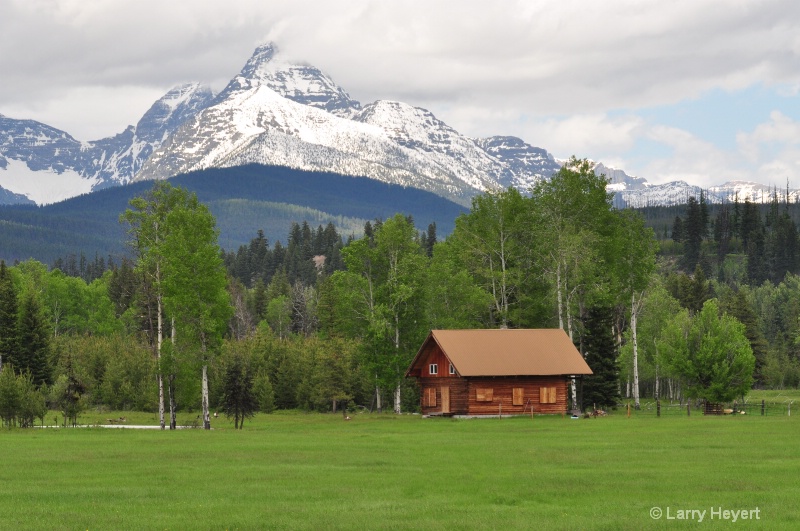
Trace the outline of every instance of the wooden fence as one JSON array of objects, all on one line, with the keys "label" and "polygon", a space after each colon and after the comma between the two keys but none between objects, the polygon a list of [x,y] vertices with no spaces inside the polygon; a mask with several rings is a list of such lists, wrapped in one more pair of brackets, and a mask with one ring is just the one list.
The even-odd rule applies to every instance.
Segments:
[{"label": "wooden fence", "polygon": [[[649,400],[640,402],[640,410],[635,410],[631,401],[631,414],[638,414],[660,416],[685,416],[709,414],[720,415],[790,416],[795,415],[800,415],[800,404],[794,404],[794,400],[776,401],[737,401],[721,404],[707,404],[702,401],[678,402]],[[620,411],[627,411],[628,400],[618,405]]]}]

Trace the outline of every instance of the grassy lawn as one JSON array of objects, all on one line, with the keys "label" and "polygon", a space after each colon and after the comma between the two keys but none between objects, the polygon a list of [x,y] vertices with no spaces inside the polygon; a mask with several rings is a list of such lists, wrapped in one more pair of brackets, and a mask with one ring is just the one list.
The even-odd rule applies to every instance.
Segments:
[{"label": "grassy lawn", "polygon": [[[603,418],[574,420],[554,417],[473,420],[423,419],[415,415],[402,416],[361,414],[346,422],[338,415],[288,413],[259,416],[238,432],[224,418],[213,421],[214,431],[184,430],[39,429],[0,431],[0,527],[11,529],[398,529],[555,529],[730,528],[797,529],[800,524],[800,418],[794,416],[660,417],[635,413],[628,419],[620,412]],[[758,509],[760,520],[734,522],[711,517],[711,510]],[[666,519],[692,509],[707,511],[703,522]],[[662,517],[656,521],[649,516],[652,507],[661,507]],[[155,416],[142,413],[144,421]]]}]

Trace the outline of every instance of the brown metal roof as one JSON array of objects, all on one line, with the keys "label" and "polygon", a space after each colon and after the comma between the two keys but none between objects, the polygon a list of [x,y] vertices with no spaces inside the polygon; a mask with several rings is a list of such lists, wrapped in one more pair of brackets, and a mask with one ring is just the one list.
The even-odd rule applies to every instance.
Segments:
[{"label": "brown metal roof", "polygon": [[509,376],[532,375],[577,375],[592,374],[592,372],[565,332],[560,329],[482,329],[478,330],[433,330],[425,341],[409,371],[410,372],[428,346],[430,341],[436,342],[461,376]]}]

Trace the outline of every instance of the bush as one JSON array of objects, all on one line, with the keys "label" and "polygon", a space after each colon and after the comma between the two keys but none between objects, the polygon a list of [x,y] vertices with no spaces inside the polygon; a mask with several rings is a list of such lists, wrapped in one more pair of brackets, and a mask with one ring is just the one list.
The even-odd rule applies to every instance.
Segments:
[{"label": "bush", "polygon": [[44,394],[34,384],[30,373],[16,375],[11,366],[7,365],[0,373],[0,418],[5,426],[33,427],[37,418],[43,420],[48,410]]}]

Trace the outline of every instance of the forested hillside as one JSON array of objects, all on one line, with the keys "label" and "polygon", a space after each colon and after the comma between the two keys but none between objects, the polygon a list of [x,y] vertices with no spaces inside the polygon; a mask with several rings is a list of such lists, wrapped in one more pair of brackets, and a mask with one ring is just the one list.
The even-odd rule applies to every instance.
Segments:
[{"label": "forested hillside", "polygon": [[342,234],[334,224],[292,223],[284,236],[273,241],[262,231],[254,231],[242,246],[223,250],[215,234],[213,213],[198,195],[162,182],[131,202],[123,218],[132,258],[111,264],[66,257],[58,264],[81,279],[31,260],[1,270],[0,313],[4,334],[0,349],[4,366],[0,390],[15,388],[33,404],[25,413],[0,412],[6,422],[29,423],[43,401],[61,409],[66,419],[83,406],[161,410],[201,409],[206,423],[209,409],[231,412],[240,423],[252,411],[296,407],[330,412],[344,405],[412,412],[420,405],[415,383],[404,378],[404,372],[429,330],[459,328],[564,328],[595,373],[571,386],[572,407],[615,407],[621,399],[725,402],[744,395],[753,386],[775,388],[798,385],[798,339],[800,335],[800,280],[795,253],[798,237],[790,206],[777,201],[764,211],[745,202],[711,211],[701,198],[689,202],[657,236],[637,211],[614,209],[604,180],[594,175],[586,161],[573,160],[550,180],[541,182],[527,196],[512,190],[475,197],[470,210],[457,216],[450,234],[437,236],[438,224],[421,224],[419,219],[402,213],[365,223],[358,235]]},{"label": "forested hillside", "polygon": [[[387,184],[371,179],[256,165],[206,170],[175,177],[169,182],[193,192],[212,210],[220,231],[219,242],[224,249],[234,250],[251,239],[259,228],[271,242],[286,238],[292,222],[307,221],[314,226],[332,223],[341,234],[358,235],[367,220],[388,218],[398,212],[411,216],[423,226],[435,222],[443,235],[452,231],[454,220],[465,208],[427,192],[411,188]],[[121,187],[110,188],[47,206],[0,206],[0,257],[11,263],[32,258],[50,265],[59,258],[82,253],[89,259],[114,257],[117,261],[126,253],[124,228],[118,219],[132,197],[144,194],[153,184],[149,181]]]}]

